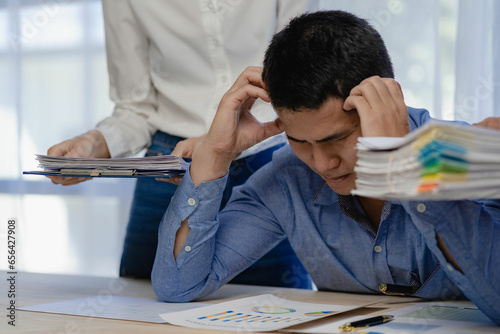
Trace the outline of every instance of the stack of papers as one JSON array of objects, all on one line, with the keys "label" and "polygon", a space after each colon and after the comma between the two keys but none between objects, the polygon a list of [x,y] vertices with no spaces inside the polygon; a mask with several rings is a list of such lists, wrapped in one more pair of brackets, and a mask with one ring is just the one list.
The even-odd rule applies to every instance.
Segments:
[{"label": "stack of papers", "polygon": [[356,189],[351,192],[355,195],[387,199],[432,200],[446,200],[500,198],[500,131],[450,122],[432,120],[403,138],[360,137],[357,144],[358,158],[355,170],[357,174]]},{"label": "stack of papers", "polygon": [[28,174],[58,176],[88,177],[170,177],[184,174],[188,165],[182,158],[173,155],[153,156],[134,158],[113,158],[109,159],[89,158],[79,158],[55,156],[36,155],[41,171],[27,171],[22,174]]}]

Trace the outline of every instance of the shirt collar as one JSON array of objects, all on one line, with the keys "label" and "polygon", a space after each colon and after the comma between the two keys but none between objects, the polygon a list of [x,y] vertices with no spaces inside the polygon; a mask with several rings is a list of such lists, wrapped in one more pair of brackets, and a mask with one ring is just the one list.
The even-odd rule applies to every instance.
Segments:
[{"label": "shirt collar", "polygon": [[313,194],[312,201],[317,204],[320,205],[332,205],[338,201],[337,194],[328,186],[324,180],[320,179],[321,181],[317,187],[315,193]]}]

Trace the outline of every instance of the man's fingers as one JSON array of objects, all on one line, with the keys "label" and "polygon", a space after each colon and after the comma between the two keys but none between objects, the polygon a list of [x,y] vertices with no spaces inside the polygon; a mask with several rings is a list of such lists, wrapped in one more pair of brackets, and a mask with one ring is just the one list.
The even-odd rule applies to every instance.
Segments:
[{"label": "man's fingers", "polygon": [[180,156],[178,157],[185,158],[192,158],[193,153],[201,144],[206,137],[206,134],[203,135],[198,137],[191,137],[187,139],[181,141],[177,143],[174,149],[171,153],[173,155]]},{"label": "man's fingers", "polygon": [[500,117],[488,117],[480,122],[471,125],[478,126],[488,127],[488,128],[500,130]]},{"label": "man's fingers", "polygon": [[260,87],[258,87],[252,84],[246,84],[239,89],[233,92],[231,92],[229,97],[238,100],[240,103],[240,105],[246,101],[253,98],[251,102],[252,105],[256,98],[259,98],[267,102],[271,102],[270,98],[267,91]]},{"label": "man's fingers", "polygon": [[397,82],[390,78],[382,78],[375,76],[363,80],[361,84],[353,88],[349,95],[360,96],[364,96],[372,109],[376,111],[380,111],[384,108],[395,108],[399,109],[404,101],[401,91]]},{"label": "man's fingers", "polygon": [[361,131],[363,136],[376,136],[380,135],[380,131],[376,130],[384,127],[385,118],[377,114],[376,109],[373,109],[371,105],[364,96],[351,95],[345,100],[344,105],[344,110],[351,110],[355,109],[358,113],[361,123]]},{"label": "man's fingers", "polygon": [[174,149],[171,153],[171,155],[175,155],[184,158],[190,158],[189,144],[184,140],[185,141],[182,141],[178,142]]},{"label": "man's fingers", "polygon": [[361,122],[362,136],[395,136],[397,137],[406,135],[410,130],[408,122],[408,113],[400,86],[393,78],[382,78],[375,76],[364,80],[357,86],[352,89],[349,96],[344,102],[343,109],[348,110],[357,109]]},{"label": "man's fingers", "polygon": [[383,105],[385,101],[383,101],[381,94],[385,92],[380,92],[381,88],[377,86],[378,80],[369,80],[365,79],[361,84],[353,88],[350,93],[350,96],[358,96],[363,97],[371,109],[377,110]]},{"label": "man's fingers", "polygon": [[359,110],[358,111],[358,113],[364,113],[371,110],[371,106],[370,105],[363,96],[354,95],[348,96],[344,102],[343,109],[347,111],[355,109]]},{"label": "man's fingers", "polygon": [[265,90],[265,85],[262,79],[262,67],[247,67],[244,72],[242,72],[228,92],[232,92],[237,90],[241,87],[248,84],[259,87]]},{"label": "man's fingers", "polygon": [[404,101],[404,95],[400,84],[396,81],[392,79],[385,78],[383,80],[391,95],[393,103],[397,106],[398,110],[405,111],[407,110],[407,107]]}]

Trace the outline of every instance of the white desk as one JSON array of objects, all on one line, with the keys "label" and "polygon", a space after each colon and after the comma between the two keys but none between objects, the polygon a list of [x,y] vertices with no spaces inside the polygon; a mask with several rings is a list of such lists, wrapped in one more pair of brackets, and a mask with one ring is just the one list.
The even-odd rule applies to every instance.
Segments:
[{"label": "white desk", "polygon": [[[16,308],[65,300],[102,295],[107,296],[111,295],[131,297],[156,299],[150,281],[118,278],[107,278],[38,274],[32,273],[18,273],[16,279]],[[0,333],[50,333],[54,334],[113,333],[125,334],[132,333],[215,333],[215,331],[190,329],[171,325],[87,317],[16,310],[16,327],[9,326],[7,315],[8,300],[6,296],[8,290],[6,285],[2,284],[6,289],[2,289],[0,327]],[[325,292],[297,289],[238,285],[227,285],[203,301],[215,303],[245,296],[271,293],[279,297],[299,301],[325,304],[350,305],[361,305],[376,301],[381,302],[361,310],[365,314],[379,314],[410,305],[419,299],[404,297],[392,297],[381,295],[368,295]],[[0,271],[0,279],[5,282],[8,273]]]}]

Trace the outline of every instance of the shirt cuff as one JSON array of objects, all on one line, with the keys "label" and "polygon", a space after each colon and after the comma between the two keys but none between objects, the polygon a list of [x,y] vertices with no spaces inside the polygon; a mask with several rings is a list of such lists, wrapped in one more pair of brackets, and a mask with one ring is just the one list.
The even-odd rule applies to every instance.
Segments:
[{"label": "shirt cuff", "polygon": [[204,182],[195,187],[190,175],[190,168],[188,168],[170,204],[180,221],[188,220],[188,226],[193,227],[199,225],[207,221],[213,221],[219,211],[222,198],[228,177],[228,173],[222,178],[215,180]]},{"label": "shirt cuff", "polygon": [[112,158],[116,158],[130,156],[136,154],[146,147],[150,146],[155,130],[146,122],[140,118],[135,119],[125,116],[110,116],[97,124],[96,129],[100,131],[105,139],[109,151]]}]

